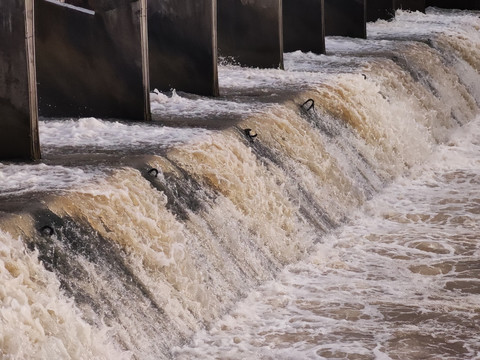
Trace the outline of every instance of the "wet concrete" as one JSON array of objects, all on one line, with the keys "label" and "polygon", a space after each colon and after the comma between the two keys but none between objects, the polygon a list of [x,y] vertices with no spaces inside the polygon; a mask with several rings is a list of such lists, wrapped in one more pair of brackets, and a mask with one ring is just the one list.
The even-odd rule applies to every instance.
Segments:
[{"label": "wet concrete", "polygon": [[393,18],[395,14],[395,0],[367,0],[367,21],[375,21],[379,19],[388,20]]},{"label": "wet concrete", "polygon": [[35,61],[33,37],[33,0],[1,0],[0,5],[0,146],[0,159],[11,159],[32,160],[40,158],[40,152],[38,136],[38,117],[36,105],[37,101],[35,71]]},{"label": "wet concrete", "polygon": [[224,57],[230,58],[235,62],[244,66],[264,68],[283,68],[283,47],[282,4],[280,0],[251,0],[247,1],[237,0],[218,0],[218,40],[219,54]]},{"label": "wet concrete", "polygon": [[426,6],[426,1],[424,0],[395,0],[395,9],[399,9],[412,11],[416,11],[425,12]]},{"label": "wet concrete", "polygon": [[366,27],[366,9],[367,4],[366,0],[325,0],[325,34],[328,36],[342,36],[360,38],[367,38]]},{"label": "wet concrete", "polygon": [[480,0],[426,0],[426,6],[433,6],[443,8],[459,9],[468,10],[480,10]]},{"label": "wet concrete", "polygon": [[107,1],[90,1],[89,5],[96,11],[87,11],[64,6],[44,0],[38,0],[35,4],[37,67],[38,78],[39,108],[40,115],[48,117],[74,117],[91,116],[137,120],[149,120],[150,116],[149,90],[146,45],[143,40],[141,13],[146,10],[144,1],[119,0],[113,4]]},{"label": "wet concrete", "polygon": [[304,52],[312,52],[318,54],[325,54],[325,33],[324,0],[283,0],[283,24],[284,52],[290,52],[300,50]]},{"label": "wet concrete", "polygon": [[186,0],[155,0],[148,2],[148,26],[149,44],[150,78],[151,88],[166,91],[173,89],[206,96],[217,96],[219,92],[218,86],[216,29],[216,0],[197,0],[193,2]]}]

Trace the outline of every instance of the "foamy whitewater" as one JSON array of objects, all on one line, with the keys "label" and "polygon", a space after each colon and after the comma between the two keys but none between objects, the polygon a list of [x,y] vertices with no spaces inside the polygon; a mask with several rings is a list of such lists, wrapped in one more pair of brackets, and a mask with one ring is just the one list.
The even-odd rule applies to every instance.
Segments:
[{"label": "foamy whitewater", "polygon": [[[368,24],[369,39],[326,38],[327,55],[296,52],[285,55],[285,70],[248,69],[226,64],[219,67],[220,98],[211,99],[178,92],[151,94],[155,122],[144,124],[101,119],[43,119],[39,125],[44,159],[38,164],[0,163],[0,359],[368,359],[480,359],[480,30],[480,19],[477,12],[428,9],[427,14],[398,12],[394,21]],[[250,140],[244,129],[252,129],[258,136]],[[190,126],[177,126],[178,119],[187,119]]]},{"label": "foamy whitewater", "polygon": [[480,318],[480,117],[454,133],[448,144],[439,146],[426,165],[414,169],[415,175],[401,178],[355,213],[351,224],[325,237],[312,249],[305,260],[287,267],[275,281],[270,282],[251,294],[227,316],[196,336],[192,348],[178,349],[178,359],[476,359],[480,358],[479,322]]}]

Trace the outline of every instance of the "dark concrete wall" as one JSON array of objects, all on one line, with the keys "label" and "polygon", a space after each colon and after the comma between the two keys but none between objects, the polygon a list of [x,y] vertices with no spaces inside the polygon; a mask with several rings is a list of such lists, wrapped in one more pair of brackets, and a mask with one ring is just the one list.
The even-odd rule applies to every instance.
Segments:
[{"label": "dark concrete wall", "polygon": [[379,19],[389,20],[394,17],[395,13],[395,0],[367,0],[367,21],[375,21]]},{"label": "dark concrete wall", "polygon": [[88,0],[66,0],[63,2],[70,4],[81,7],[86,8],[92,10],[94,10],[93,9],[92,5],[91,7]]},{"label": "dark concrete wall", "polygon": [[57,0],[59,1],[76,6],[96,11],[103,12],[116,9],[118,6],[122,6],[122,4],[131,3],[135,2],[137,0]]},{"label": "dark concrete wall", "polygon": [[37,99],[35,73],[34,34],[33,11],[33,0],[0,0],[0,159],[39,159],[40,153],[38,134]]},{"label": "dark concrete wall", "polygon": [[325,34],[328,36],[342,36],[351,37],[366,38],[366,5],[369,0],[325,0]]},{"label": "dark concrete wall", "polygon": [[480,10],[480,0],[426,0],[426,6],[433,6],[437,7],[446,8],[472,10]]},{"label": "dark concrete wall", "polygon": [[148,24],[150,71],[150,84],[152,89],[156,88],[162,91],[174,89],[197,94],[211,96],[218,95],[216,19],[216,0],[148,0]]},{"label": "dark concrete wall", "polygon": [[283,36],[282,13],[282,0],[217,0],[218,10],[218,44],[220,56],[230,57],[242,65],[263,68],[283,68]]},{"label": "dark concrete wall", "polygon": [[395,0],[395,9],[401,9],[405,10],[416,11],[425,12],[426,5],[426,1],[424,0]]},{"label": "dark concrete wall", "polygon": [[299,50],[306,52],[310,51],[314,53],[321,54],[325,53],[324,0],[283,0],[283,29],[284,51],[289,52]]},{"label": "dark concrete wall", "polygon": [[40,114],[47,117],[74,117],[89,116],[135,120],[150,120],[147,29],[146,22],[146,0],[89,0],[89,7],[96,12],[88,12],[74,9],[46,0],[36,0],[35,8],[36,27],[37,68]]}]

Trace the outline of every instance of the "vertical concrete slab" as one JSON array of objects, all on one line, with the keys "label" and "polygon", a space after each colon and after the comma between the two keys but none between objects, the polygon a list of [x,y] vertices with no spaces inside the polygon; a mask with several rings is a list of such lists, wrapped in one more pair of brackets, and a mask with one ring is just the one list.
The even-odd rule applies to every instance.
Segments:
[{"label": "vertical concrete slab", "polygon": [[426,6],[426,1],[424,0],[395,0],[395,9],[400,9],[405,10],[416,11],[425,12]]},{"label": "vertical concrete slab", "polygon": [[37,99],[35,67],[34,30],[33,0],[0,0],[0,159],[12,159],[35,160],[40,158],[40,152],[38,132]]},{"label": "vertical concrete slab", "polygon": [[300,50],[304,52],[311,52],[321,54],[325,53],[325,33],[324,0],[283,0],[283,28],[284,52],[290,52]]},{"label": "vertical concrete slab", "polygon": [[443,8],[459,9],[466,10],[480,10],[480,0],[426,0],[426,6],[431,6]]},{"label": "vertical concrete slab", "polygon": [[177,90],[208,96],[216,96],[220,93],[218,89],[217,54],[217,27],[216,0],[148,0],[148,25],[150,72],[150,84],[152,89],[156,88],[161,91],[167,91],[173,88]]},{"label": "vertical concrete slab", "polygon": [[89,5],[89,0],[58,0],[61,2],[67,3],[75,6],[84,8],[88,9],[93,10],[93,7]]},{"label": "vertical concrete slab", "polygon": [[395,0],[367,0],[367,21],[376,21],[379,19],[387,20],[392,19],[395,15]]},{"label": "vertical concrete slab", "polygon": [[54,0],[36,0],[35,8],[36,27],[37,67],[40,115],[47,117],[79,117],[88,116],[134,120],[150,120],[147,19],[146,15],[147,7],[146,0],[88,0],[89,9],[81,8]]},{"label": "vertical concrete slab", "polygon": [[366,28],[367,2],[368,0],[325,0],[325,34],[328,36],[340,36],[362,38],[366,38],[367,36]]},{"label": "vertical concrete slab", "polygon": [[283,68],[283,35],[282,12],[282,0],[217,0],[218,10],[218,46],[220,56],[227,57],[245,66],[264,68]]}]

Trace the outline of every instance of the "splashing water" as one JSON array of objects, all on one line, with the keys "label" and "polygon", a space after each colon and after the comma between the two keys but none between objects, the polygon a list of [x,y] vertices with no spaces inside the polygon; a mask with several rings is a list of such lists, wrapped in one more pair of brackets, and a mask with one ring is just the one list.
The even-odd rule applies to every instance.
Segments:
[{"label": "splashing water", "polygon": [[478,186],[480,179],[480,117],[454,135],[448,145],[441,145],[426,165],[415,170],[416,176],[404,178],[387,188],[355,215],[353,223],[326,237],[315,248],[307,259],[286,268],[276,281],[267,284],[252,294],[230,314],[217,323],[207,332],[202,332],[196,336],[191,348],[178,349],[177,358],[232,359],[472,359],[480,357],[480,343],[478,339],[480,299],[479,265],[480,245],[478,238],[480,227],[480,191]]},{"label": "splashing water", "polygon": [[[175,92],[152,95],[153,124],[132,124],[96,119],[45,120],[40,123],[45,163],[29,165],[0,164],[0,356],[5,359],[218,359],[474,359],[480,357],[477,337],[479,314],[479,185],[480,21],[476,13],[429,9],[427,14],[398,12],[394,21],[368,24],[369,39],[327,38],[327,56],[298,52],[286,54],[286,71],[220,66],[221,97],[213,100]],[[179,118],[189,122],[191,128],[172,126]],[[252,129],[259,136],[249,139],[244,129]],[[309,98],[313,108],[301,107]]]}]

